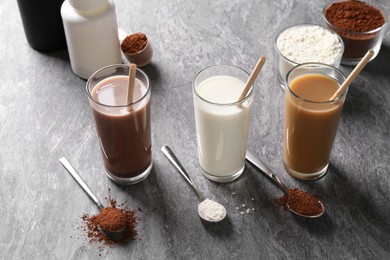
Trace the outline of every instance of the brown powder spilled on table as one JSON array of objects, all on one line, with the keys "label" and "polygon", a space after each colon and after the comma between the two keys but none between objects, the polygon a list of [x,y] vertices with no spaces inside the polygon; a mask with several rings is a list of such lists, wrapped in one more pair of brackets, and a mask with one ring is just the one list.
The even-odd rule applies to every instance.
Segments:
[{"label": "brown powder spilled on table", "polygon": [[[109,253],[117,245],[123,245],[129,243],[129,241],[136,239],[138,234],[137,227],[138,224],[141,219],[136,215],[137,211],[141,211],[139,207],[138,210],[128,209],[123,208],[125,203],[120,204],[119,205],[115,199],[111,198],[110,189],[109,190],[109,196],[105,198],[110,205],[103,209],[96,215],[91,215],[86,213],[81,217],[82,221],[80,229],[81,229],[86,237],[89,244],[98,244],[99,256],[101,256],[103,252]],[[125,228],[124,232],[122,236],[119,240],[112,240],[105,236],[99,229],[99,221],[100,223],[104,220],[104,225],[114,227],[108,230],[115,230],[117,226],[123,226],[123,220],[125,223]],[[116,218],[118,209],[122,211],[124,219],[120,219]],[[85,252],[85,249],[81,250]]]}]

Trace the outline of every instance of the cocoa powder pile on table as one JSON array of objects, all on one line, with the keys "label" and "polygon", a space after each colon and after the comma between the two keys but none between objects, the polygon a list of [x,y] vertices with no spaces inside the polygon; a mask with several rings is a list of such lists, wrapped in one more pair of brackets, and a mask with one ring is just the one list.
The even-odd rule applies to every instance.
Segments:
[{"label": "cocoa powder pile on table", "polygon": [[[99,229],[99,222],[102,218],[108,216],[103,212],[108,212],[115,208],[104,208],[99,214],[91,216],[87,214],[82,215],[82,219],[86,225],[85,231],[90,243],[102,242],[105,245],[124,244],[131,240],[135,240],[137,236],[137,231],[136,229],[139,218],[137,218],[134,210],[122,210],[126,227],[121,239],[117,240],[112,240],[105,236]],[[108,225],[114,226],[118,226],[118,223],[111,223]],[[113,220],[109,222],[114,222],[117,220],[111,219]],[[110,229],[113,231],[116,229]],[[115,214],[110,215],[114,216]],[[104,221],[108,221],[107,219]]]},{"label": "cocoa powder pile on table", "polygon": [[[138,234],[137,227],[138,224],[141,219],[136,215],[136,211],[141,211],[141,209],[136,210],[128,209],[123,209],[124,203],[118,204],[116,200],[111,198],[111,194],[107,199],[109,206],[101,210],[98,214],[94,215],[85,214],[81,217],[82,221],[81,229],[87,237],[88,243],[92,244],[97,243],[102,243],[99,247],[100,254],[107,249],[111,249],[119,244],[126,244],[130,241],[136,239]],[[112,240],[105,236],[99,229],[99,224],[104,229],[113,231],[122,229],[125,224],[125,229],[120,240]]]},{"label": "cocoa powder pile on table", "polygon": [[127,221],[124,210],[114,207],[106,207],[108,208],[103,208],[99,214],[95,216],[96,220],[96,221],[101,228],[108,231],[117,231],[121,230],[125,228],[127,224]]}]

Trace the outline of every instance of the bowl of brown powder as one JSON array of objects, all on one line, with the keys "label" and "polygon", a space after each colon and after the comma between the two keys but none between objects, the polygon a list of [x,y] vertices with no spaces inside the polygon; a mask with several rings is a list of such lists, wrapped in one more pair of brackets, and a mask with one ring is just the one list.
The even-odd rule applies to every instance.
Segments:
[{"label": "bowl of brown powder", "polygon": [[371,48],[375,53],[371,60],[375,58],[379,52],[383,38],[388,19],[386,9],[379,1],[373,0],[355,1],[357,0],[337,0],[326,5],[323,10],[323,14],[327,27],[340,35],[344,43],[345,48],[341,63],[347,65],[356,65]]}]

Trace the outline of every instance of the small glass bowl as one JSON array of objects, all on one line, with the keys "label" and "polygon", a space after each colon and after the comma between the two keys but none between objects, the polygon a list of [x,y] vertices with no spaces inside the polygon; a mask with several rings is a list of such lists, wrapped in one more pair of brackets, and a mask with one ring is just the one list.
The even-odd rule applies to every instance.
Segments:
[{"label": "small glass bowl", "polygon": [[[293,25],[282,30],[275,38],[274,44],[275,54],[276,52],[275,58],[277,81],[283,90],[285,89],[285,79],[287,74],[290,70],[296,66],[302,64],[285,57],[278,47],[278,38],[286,31],[292,29],[296,27],[303,27],[307,26],[310,27],[312,26],[319,27],[331,33],[336,36],[341,46],[340,52],[335,59],[331,62],[327,62],[326,64],[339,68],[343,52],[344,52],[344,45],[342,40],[339,35],[332,31],[322,26],[314,24],[296,24],[298,25]],[[321,62],[323,61],[317,60],[307,60],[304,62]]]},{"label": "small glass bowl", "polygon": [[365,32],[359,32],[347,31],[331,24],[327,19],[325,13],[326,11],[332,4],[340,2],[345,2],[345,0],[337,0],[331,2],[324,7],[323,12],[323,17],[328,28],[333,31],[340,35],[344,43],[345,49],[341,62],[341,64],[346,65],[355,65],[359,63],[359,62],[370,49],[374,50],[374,54],[370,61],[376,57],[380,50],[381,45],[383,40],[385,29],[388,23],[388,19],[385,7],[378,1],[374,0],[362,0],[362,1],[375,8],[379,10],[382,14],[385,20],[384,25],[373,30]]}]

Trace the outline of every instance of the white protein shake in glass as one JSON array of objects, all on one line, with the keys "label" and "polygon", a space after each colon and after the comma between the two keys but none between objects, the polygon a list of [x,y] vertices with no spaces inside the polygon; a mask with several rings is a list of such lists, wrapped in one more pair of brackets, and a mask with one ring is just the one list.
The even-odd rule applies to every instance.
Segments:
[{"label": "white protein shake in glass", "polygon": [[[224,66],[229,70],[237,71],[242,74],[240,77],[232,76],[228,73],[225,75],[213,75],[216,73],[205,73],[211,76],[204,79],[202,78],[198,83],[196,78],[194,84],[194,103],[196,127],[198,150],[199,163],[206,177],[214,181],[223,182],[231,181],[240,176],[244,169],[249,127],[249,122],[253,88],[243,100],[238,100],[244,88],[246,80],[249,76],[245,72],[238,68],[229,66]],[[217,69],[222,66],[215,66],[207,69]],[[197,78],[205,71],[204,70],[198,74]]]}]

